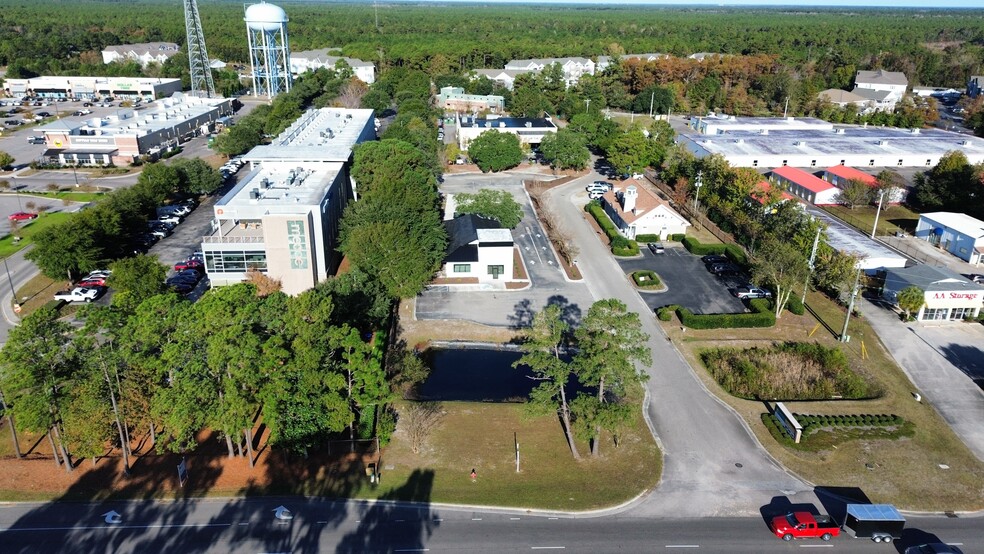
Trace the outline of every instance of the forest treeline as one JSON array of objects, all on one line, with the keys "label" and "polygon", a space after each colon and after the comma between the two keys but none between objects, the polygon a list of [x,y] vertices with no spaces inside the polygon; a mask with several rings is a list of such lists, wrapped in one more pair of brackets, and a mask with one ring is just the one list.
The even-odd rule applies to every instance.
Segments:
[{"label": "forest treeline", "polygon": [[[440,6],[386,5],[378,9],[378,28],[372,4],[282,2],[288,14],[291,47],[294,51],[327,47],[341,47],[343,54],[376,63],[380,71],[396,65],[438,75],[485,67],[496,68],[515,58],[615,55],[622,53],[664,52],[682,57],[696,52],[750,55],[770,54],[794,76],[822,76],[828,86],[843,86],[855,69],[881,68],[906,72],[912,85],[965,86],[967,76],[979,73],[984,59],[984,12],[977,10],[731,9],[711,8],[444,5]],[[103,66],[99,52],[106,45],[153,41],[186,42],[181,2],[145,1],[82,1],[0,2],[0,65],[9,65],[8,74],[106,74],[122,68]],[[199,8],[210,56],[230,62],[245,62],[247,53],[242,3],[227,1],[202,1]]]}]

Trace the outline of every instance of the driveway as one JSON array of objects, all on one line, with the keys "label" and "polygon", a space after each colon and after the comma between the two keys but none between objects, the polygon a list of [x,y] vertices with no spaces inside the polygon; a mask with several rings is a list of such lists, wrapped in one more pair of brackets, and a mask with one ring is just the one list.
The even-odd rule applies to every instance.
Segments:
[{"label": "driveway", "polygon": [[984,361],[984,326],[979,324],[957,323],[932,324],[918,323],[902,323],[894,312],[867,298],[858,306],[894,358],[923,396],[925,401],[932,404],[960,438],[980,460],[984,460]]},{"label": "driveway", "polygon": [[641,258],[627,259],[618,259],[618,264],[626,274],[636,271],[647,269],[655,271],[667,287],[665,292],[641,293],[642,299],[652,309],[672,304],[678,304],[700,314],[724,313],[742,313],[746,311],[745,304],[731,294],[729,289],[744,284],[748,281],[747,277],[717,277],[710,273],[698,256],[691,254],[679,243],[663,243],[665,247],[664,254],[654,255],[644,244],[640,244]]},{"label": "driveway", "polygon": [[523,209],[523,219],[513,231],[513,239],[523,258],[532,285],[525,290],[500,290],[474,291],[456,290],[452,287],[430,287],[416,297],[415,314],[416,319],[463,319],[488,325],[517,327],[528,325],[533,314],[549,304],[561,304],[572,323],[577,322],[583,311],[587,310],[592,301],[583,283],[571,282],[567,280],[547,236],[536,217],[522,183],[526,176],[515,174],[486,175],[482,174],[445,175],[440,191],[446,194],[474,193],[482,189],[502,190],[510,193]]},{"label": "driveway", "polygon": [[[603,240],[583,219],[584,185],[601,177],[594,173],[550,191],[547,196],[555,206],[572,238],[580,249],[579,263],[592,299],[616,298],[640,314],[643,331],[647,333],[654,363],[646,369],[650,378],[646,385],[648,394],[645,410],[664,455],[664,468],[660,486],[634,506],[633,514],[642,517],[705,517],[731,515],[758,515],[760,507],[771,503],[776,496],[790,496],[793,503],[817,501],[810,485],[789,474],[763,449],[737,414],[706,389],[657,323],[649,307],[626,281],[624,270],[613,258]],[[667,257],[666,265],[678,258]]]}]

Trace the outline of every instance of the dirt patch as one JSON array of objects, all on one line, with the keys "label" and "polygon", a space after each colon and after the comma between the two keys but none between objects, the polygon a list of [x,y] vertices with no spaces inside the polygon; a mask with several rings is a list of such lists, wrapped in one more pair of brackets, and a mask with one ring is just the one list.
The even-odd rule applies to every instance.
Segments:
[{"label": "dirt patch", "polygon": [[518,330],[505,327],[490,326],[462,320],[415,320],[412,313],[414,300],[410,299],[401,301],[399,308],[399,320],[397,332],[397,339],[405,344],[406,348],[416,348],[421,351],[425,349],[430,341],[438,340],[465,341],[504,343],[512,342],[520,336]]},{"label": "dirt patch", "polygon": [[435,278],[431,283],[437,285],[452,284],[478,284],[480,280],[476,277],[441,277]]},{"label": "dirt patch", "polygon": [[528,276],[525,265],[523,262],[522,256],[520,255],[518,247],[514,247],[514,265],[513,278],[521,280],[528,280]]}]

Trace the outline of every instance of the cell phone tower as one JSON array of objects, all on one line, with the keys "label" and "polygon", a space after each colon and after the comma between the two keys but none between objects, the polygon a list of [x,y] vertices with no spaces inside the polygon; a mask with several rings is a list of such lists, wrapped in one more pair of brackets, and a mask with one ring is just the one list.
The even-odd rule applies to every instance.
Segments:
[{"label": "cell phone tower", "polygon": [[254,96],[267,96],[271,98],[282,92],[289,92],[292,84],[292,78],[289,62],[290,56],[287,29],[288,18],[283,9],[278,6],[261,2],[245,8],[245,18],[252,70],[253,92]]},{"label": "cell phone tower", "polygon": [[187,40],[187,53],[189,58],[191,91],[192,95],[211,97],[215,96],[215,89],[213,80],[198,8],[196,0],[184,0],[184,10]]}]

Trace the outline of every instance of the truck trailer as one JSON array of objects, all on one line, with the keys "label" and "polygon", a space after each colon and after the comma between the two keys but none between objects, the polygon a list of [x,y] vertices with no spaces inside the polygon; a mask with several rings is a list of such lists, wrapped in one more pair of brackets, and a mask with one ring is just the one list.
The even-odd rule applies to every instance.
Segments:
[{"label": "truck trailer", "polygon": [[855,538],[869,538],[876,542],[889,542],[895,539],[900,539],[905,525],[905,518],[894,506],[886,504],[848,504],[843,528],[846,533]]}]

